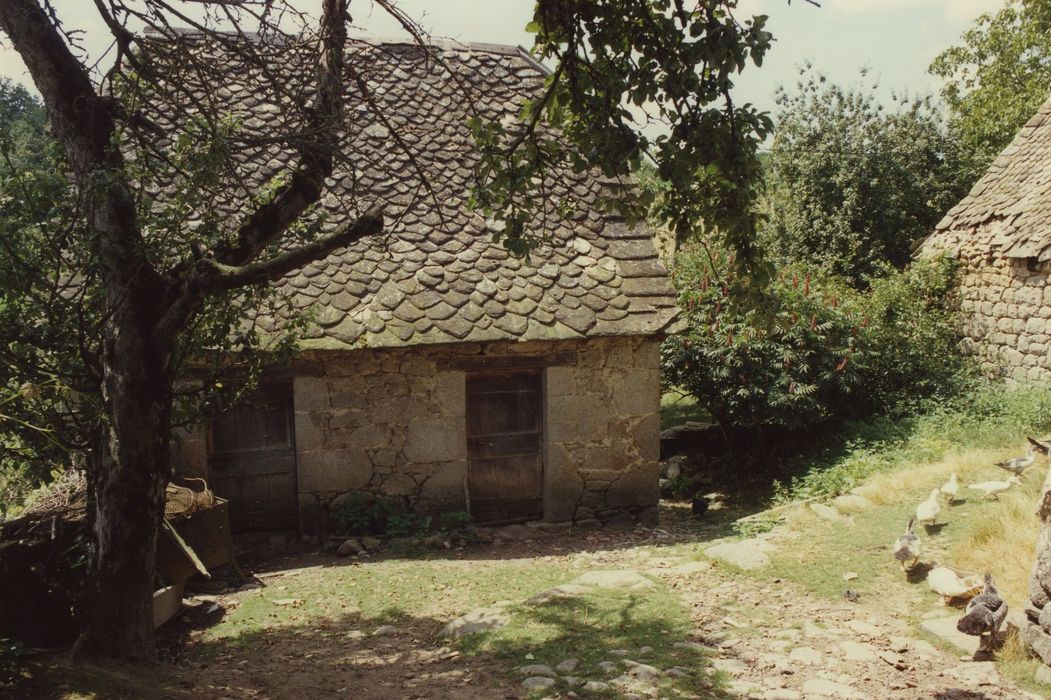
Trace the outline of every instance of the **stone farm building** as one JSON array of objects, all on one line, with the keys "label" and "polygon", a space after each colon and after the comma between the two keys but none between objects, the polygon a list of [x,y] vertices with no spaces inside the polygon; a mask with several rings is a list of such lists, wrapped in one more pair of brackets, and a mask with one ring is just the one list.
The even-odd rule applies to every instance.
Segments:
[{"label": "stone farm building", "polygon": [[965,348],[979,359],[983,370],[1014,382],[1051,380],[1051,285],[1048,278],[1051,267],[1051,103],[1049,99],[1018,134],[961,202],[951,209],[918,251],[922,256],[945,252],[959,259],[961,266],[961,305]]},{"label": "stone farm building", "polygon": [[[387,123],[348,88],[348,133],[357,157],[356,186],[389,203],[386,233],[359,242],[279,282],[280,291],[314,316],[296,360],[264,384],[265,402],[233,410],[180,443],[178,464],[183,475],[204,475],[217,493],[230,498],[236,528],[319,528],[327,510],[359,491],[393,497],[419,513],[469,509],[477,521],[543,520],[554,522],[655,522],[658,497],[659,409],[659,342],[677,320],[674,291],[649,234],[602,213],[598,200],[604,185],[591,174],[568,174],[564,193],[576,194],[577,212],[550,225],[550,240],[520,260],[492,241],[492,226],[465,205],[475,159],[461,93],[466,82],[474,92],[473,106],[495,119],[516,114],[521,99],[543,88],[544,70],[518,48],[437,43],[426,48],[407,44],[353,42],[348,61],[362,72]],[[266,114],[267,106],[234,82],[215,93],[245,115]],[[436,196],[419,195],[421,177],[395,142],[389,125],[406,129],[419,167],[431,174]],[[339,198],[348,174],[337,172],[328,197]]]}]

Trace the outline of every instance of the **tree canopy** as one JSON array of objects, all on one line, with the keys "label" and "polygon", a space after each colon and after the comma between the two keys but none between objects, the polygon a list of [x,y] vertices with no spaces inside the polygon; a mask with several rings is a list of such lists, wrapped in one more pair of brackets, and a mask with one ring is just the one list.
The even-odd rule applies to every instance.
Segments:
[{"label": "tree canopy", "polygon": [[982,15],[962,37],[962,44],[945,50],[931,62],[930,71],[946,83],[940,93],[951,111],[952,128],[966,153],[972,183],[1001,150],[1007,146],[1018,130],[1051,95],[1051,0],[1008,0],[1005,7],[996,13]]},{"label": "tree canopy", "polygon": [[[63,11],[39,0],[0,2],[0,29],[23,60],[40,93],[60,156],[45,170],[60,196],[39,195],[7,211],[9,229],[37,245],[40,253],[24,280],[8,279],[5,292],[42,331],[37,337],[5,326],[5,332],[30,344],[13,355],[26,360],[2,377],[8,388],[17,384],[73,386],[58,367],[46,364],[34,375],[32,357],[48,358],[47,338],[59,338],[64,366],[84,381],[78,407],[93,407],[87,430],[92,595],[87,642],[103,654],[140,660],[154,655],[151,607],[156,539],[163,511],[164,486],[172,472],[170,445],[186,361],[207,347],[252,352],[259,338],[245,322],[245,311],[268,302],[267,283],[366,236],[383,235],[387,202],[368,195],[335,203],[350,214],[345,226],[328,226],[318,205],[337,166],[359,167],[343,136],[345,85],[358,85],[360,99],[375,108],[365,82],[345,53],[350,0],[324,0],[320,21],[287,2],[202,3],[190,13],[163,0],[113,0],[93,6],[112,37],[113,50],[100,60],[83,52],[63,21]],[[539,241],[528,223],[549,198],[547,186],[560,168],[597,168],[612,181],[609,208],[634,218],[655,204],[625,177],[646,156],[672,195],[659,202],[660,217],[686,237],[701,219],[737,251],[742,267],[755,262],[753,206],[759,144],[769,125],[765,115],[732,102],[733,76],[750,62],[760,64],[771,39],[760,18],[738,20],[735,0],[701,0],[688,9],[681,0],[538,0],[534,17],[535,57],[555,63],[544,94],[526,105],[517,124],[471,121],[481,155],[474,204],[505,225],[499,234],[517,254]],[[209,94],[222,88],[231,65],[236,63],[270,105],[265,136],[247,133]],[[257,154],[274,147],[294,156],[276,176],[259,167]],[[291,51],[312,68],[293,81],[274,72]],[[390,2],[375,0],[422,43],[427,42],[416,25]],[[237,192],[238,210],[229,216],[207,206],[225,191]],[[393,153],[413,161],[412,142],[393,125]],[[654,120],[664,123],[664,135],[651,138],[646,130]],[[37,391],[18,392],[22,400],[33,401]]]},{"label": "tree canopy", "polygon": [[766,191],[762,206],[767,219],[761,239],[776,259],[805,262],[826,272],[844,276],[855,286],[865,286],[866,277],[881,273],[887,265],[900,268],[908,262],[912,243],[928,234],[940,218],[963,194],[968,184],[961,170],[957,144],[944,128],[942,114],[929,98],[898,97],[889,110],[877,101],[872,82],[851,88],[834,85],[810,67],[804,68],[794,91],[779,91],[777,127],[766,162]]}]

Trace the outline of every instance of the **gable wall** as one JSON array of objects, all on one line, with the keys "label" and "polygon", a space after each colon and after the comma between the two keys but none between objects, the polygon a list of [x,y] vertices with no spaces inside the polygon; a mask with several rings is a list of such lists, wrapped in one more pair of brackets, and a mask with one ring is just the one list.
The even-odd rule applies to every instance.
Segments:
[{"label": "gable wall", "polygon": [[[658,499],[659,419],[659,340],[651,337],[613,337],[563,341],[483,343],[351,351],[315,351],[303,354],[293,382],[298,493],[302,528],[307,531],[325,530],[329,512],[357,490],[394,497],[413,510],[428,513],[465,509],[464,481],[469,472],[466,439],[465,375],[472,369],[544,366],[544,520],[552,522],[655,524]],[[200,440],[186,440],[183,473],[207,471],[200,461],[207,458]]]},{"label": "gable wall", "polygon": [[959,258],[961,265],[961,298],[963,349],[975,356],[986,375],[1003,377],[1010,382],[1051,382],[1051,289],[1048,264],[1044,263],[1031,270],[1025,259],[1008,258],[990,251],[989,241],[994,233],[987,224],[975,232],[966,232],[960,236]]}]

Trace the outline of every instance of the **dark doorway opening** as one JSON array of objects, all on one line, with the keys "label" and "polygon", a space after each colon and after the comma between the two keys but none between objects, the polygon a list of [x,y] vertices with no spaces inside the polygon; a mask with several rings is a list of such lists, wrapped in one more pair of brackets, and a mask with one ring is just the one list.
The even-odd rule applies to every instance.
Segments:
[{"label": "dark doorway opening", "polygon": [[245,402],[216,417],[211,424],[209,447],[209,463],[212,488],[217,495],[230,501],[231,526],[235,531],[293,529],[298,527],[297,483],[293,419],[292,393],[290,384],[267,384]]},{"label": "dark doorway opening", "polygon": [[469,461],[469,489],[471,504],[471,514],[476,522],[508,522],[541,518],[543,509],[542,408],[541,369],[498,373],[485,372],[469,373],[466,379],[467,415],[467,437]]}]

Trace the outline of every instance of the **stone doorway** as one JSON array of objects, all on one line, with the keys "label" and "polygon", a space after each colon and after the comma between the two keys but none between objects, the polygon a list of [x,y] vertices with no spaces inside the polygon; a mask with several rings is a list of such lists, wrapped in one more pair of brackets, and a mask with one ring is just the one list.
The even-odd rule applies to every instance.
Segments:
[{"label": "stone doorway", "polygon": [[543,492],[542,371],[538,369],[516,371],[468,373],[466,379],[468,474],[471,514],[476,522],[493,523],[540,519],[543,511]]},{"label": "stone doorway", "polygon": [[262,387],[252,398],[217,417],[212,423],[209,444],[209,468],[212,486],[216,494],[230,501],[232,527],[235,531],[293,529],[298,527],[297,486],[291,386],[286,384],[270,384]]}]

